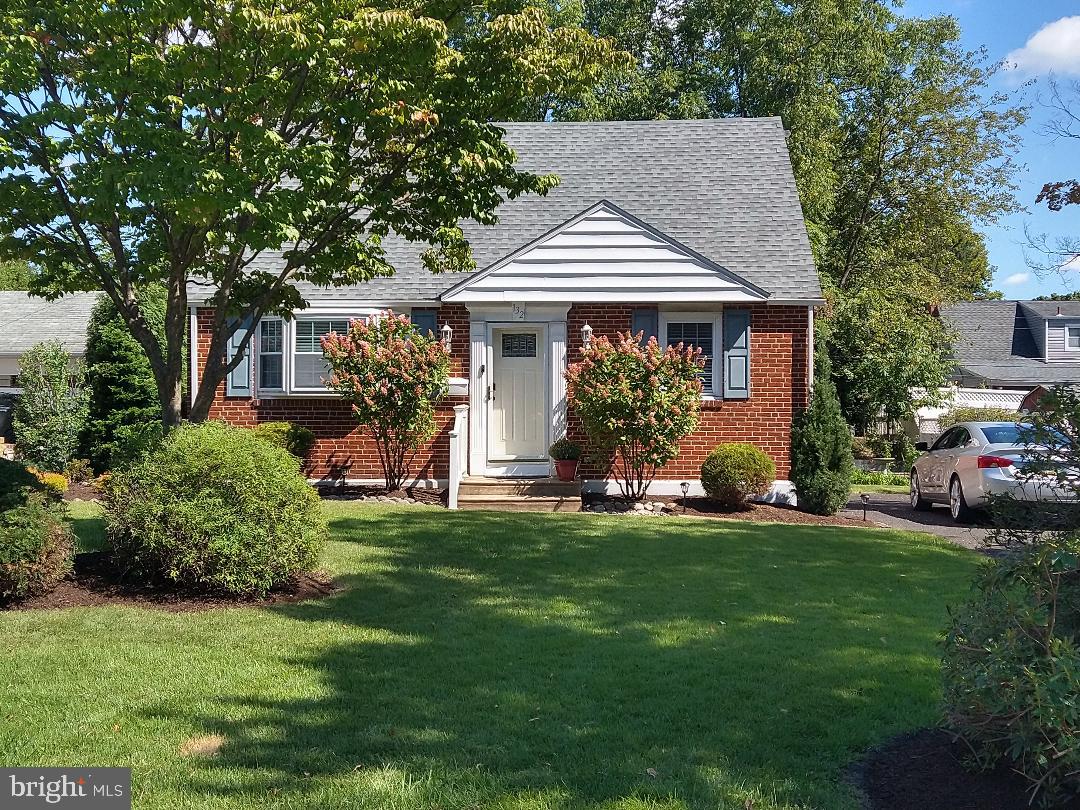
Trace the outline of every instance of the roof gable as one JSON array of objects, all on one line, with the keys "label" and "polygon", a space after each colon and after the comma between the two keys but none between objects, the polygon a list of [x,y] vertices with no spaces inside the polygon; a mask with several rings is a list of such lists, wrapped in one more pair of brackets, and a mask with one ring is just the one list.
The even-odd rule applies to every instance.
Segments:
[{"label": "roof gable", "polygon": [[529,301],[654,303],[665,301],[741,302],[767,300],[769,293],[702,256],[607,200],[602,200],[481,271],[466,278],[442,294],[442,301],[455,302]]}]

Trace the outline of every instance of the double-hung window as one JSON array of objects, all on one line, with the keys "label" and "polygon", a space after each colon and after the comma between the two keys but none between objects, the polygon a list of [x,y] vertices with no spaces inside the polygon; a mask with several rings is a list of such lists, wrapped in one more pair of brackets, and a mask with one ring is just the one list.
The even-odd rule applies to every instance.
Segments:
[{"label": "double-hung window", "polygon": [[1080,327],[1069,327],[1066,331],[1066,347],[1071,350],[1080,350]]},{"label": "double-hung window", "polygon": [[259,389],[267,391],[282,391],[284,387],[284,322],[279,319],[261,320],[258,338],[259,353],[258,358],[258,377]]},{"label": "double-hung window", "polygon": [[714,319],[702,320],[676,320],[673,315],[668,317],[666,340],[668,346],[675,346],[680,343],[700,349],[705,360],[705,365],[699,376],[702,380],[702,391],[705,396],[713,395],[715,391],[713,376],[715,325]]},{"label": "double-hung window", "polygon": [[292,389],[303,391],[317,391],[325,388],[323,380],[329,376],[330,370],[324,355],[321,343],[322,338],[332,332],[343,334],[349,330],[349,318],[297,318],[293,324],[295,335],[294,339],[292,363]]}]

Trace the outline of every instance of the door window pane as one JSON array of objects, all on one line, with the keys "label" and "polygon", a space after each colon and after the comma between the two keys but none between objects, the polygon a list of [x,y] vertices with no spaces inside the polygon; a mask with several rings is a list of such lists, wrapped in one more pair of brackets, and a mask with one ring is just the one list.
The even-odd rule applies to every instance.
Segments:
[{"label": "door window pane", "polygon": [[536,333],[503,333],[502,338],[502,358],[532,358],[537,356]]}]

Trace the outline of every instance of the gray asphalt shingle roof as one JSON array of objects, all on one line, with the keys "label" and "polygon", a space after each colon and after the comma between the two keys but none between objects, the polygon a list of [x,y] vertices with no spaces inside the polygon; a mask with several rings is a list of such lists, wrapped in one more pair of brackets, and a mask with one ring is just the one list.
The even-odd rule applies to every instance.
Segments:
[{"label": "gray asphalt shingle roof", "polygon": [[1044,362],[1032,331],[1046,318],[1056,315],[1060,306],[1063,315],[1080,317],[1080,302],[988,301],[963,302],[942,308],[941,315],[957,334],[952,350],[957,364],[967,375],[981,377],[994,384],[1025,386],[1080,382],[1080,365]]},{"label": "gray asphalt shingle roof", "polygon": [[0,291],[0,355],[17,356],[22,354],[33,346],[46,340],[59,339],[69,353],[81,356],[85,351],[86,329],[90,314],[99,296],[95,293],[81,293],[71,294],[52,302],[30,296],[24,292]]},{"label": "gray asphalt shingle roof", "polygon": [[[500,222],[493,227],[463,222],[479,270],[487,267],[602,200],[608,200],[658,230],[769,293],[773,299],[818,299],[821,293],[780,118],[675,121],[502,124],[524,170],[558,174],[562,183],[545,197],[530,195],[504,203],[499,209]],[[424,246],[389,237],[384,243],[397,275],[355,287],[329,289],[303,285],[300,290],[310,300],[356,299],[378,301],[432,300],[462,279],[460,275],[432,275],[418,260]],[[270,271],[280,266],[280,254],[267,252],[252,264]]]}]

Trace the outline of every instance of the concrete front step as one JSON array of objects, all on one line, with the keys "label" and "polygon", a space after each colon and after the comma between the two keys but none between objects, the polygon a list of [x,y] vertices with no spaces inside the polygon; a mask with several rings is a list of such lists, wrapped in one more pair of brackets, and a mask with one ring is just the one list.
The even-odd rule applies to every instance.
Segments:
[{"label": "concrete front step", "polygon": [[496,478],[472,476],[464,478],[459,487],[459,499],[470,498],[488,498],[492,496],[543,497],[566,499],[580,498],[581,485],[578,481],[564,482],[554,478]]},{"label": "concrete front step", "polygon": [[581,502],[580,497],[569,498],[522,495],[489,495],[487,496],[475,496],[459,497],[458,506],[460,510],[478,510],[524,512],[577,512],[581,510]]},{"label": "concrete front step", "polygon": [[581,485],[578,481],[564,482],[554,478],[495,478],[471,476],[462,480],[459,490],[458,503],[460,509],[473,510],[555,512],[581,511]]}]

